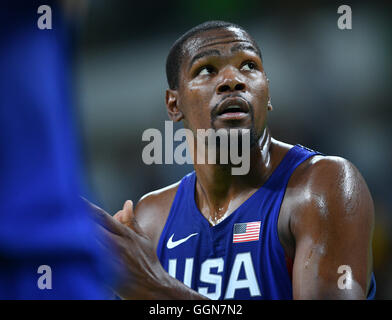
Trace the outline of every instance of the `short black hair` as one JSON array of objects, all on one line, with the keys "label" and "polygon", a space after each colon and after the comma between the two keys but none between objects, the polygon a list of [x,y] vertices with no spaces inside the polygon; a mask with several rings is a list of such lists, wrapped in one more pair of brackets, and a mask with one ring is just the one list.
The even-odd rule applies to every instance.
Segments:
[{"label": "short black hair", "polygon": [[179,73],[180,69],[184,56],[183,47],[187,40],[196,34],[201,33],[208,30],[225,28],[234,27],[243,31],[247,34],[254,45],[260,58],[262,58],[260,49],[256,42],[244,28],[236,24],[230,22],[220,21],[208,21],[194,27],[188,31],[175,41],[170,50],[166,60],[166,75],[168,83],[170,89],[174,90],[178,88],[179,82]]}]

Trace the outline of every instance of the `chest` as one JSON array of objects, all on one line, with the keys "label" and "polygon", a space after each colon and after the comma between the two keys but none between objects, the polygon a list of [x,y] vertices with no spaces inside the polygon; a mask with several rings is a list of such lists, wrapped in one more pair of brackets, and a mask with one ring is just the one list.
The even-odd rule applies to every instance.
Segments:
[{"label": "chest", "polygon": [[217,225],[211,226],[201,213],[201,212],[184,207],[173,214],[167,223],[163,231],[157,252],[162,265],[169,274],[201,293],[213,299],[221,299],[261,297],[261,286],[267,282],[263,278],[277,270],[273,265],[281,266],[285,264],[283,251],[278,239],[277,230],[277,212],[280,206],[273,201],[264,203],[255,200],[243,206]]}]

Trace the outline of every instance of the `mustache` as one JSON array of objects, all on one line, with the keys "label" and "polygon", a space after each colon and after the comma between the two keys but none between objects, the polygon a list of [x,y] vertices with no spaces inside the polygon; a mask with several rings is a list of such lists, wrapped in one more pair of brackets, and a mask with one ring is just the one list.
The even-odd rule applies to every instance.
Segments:
[{"label": "mustache", "polygon": [[218,115],[218,108],[222,101],[228,98],[234,97],[238,97],[241,98],[246,101],[249,107],[249,112],[253,120],[254,110],[254,108],[252,104],[246,99],[239,94],[229,94],[221,99],[212,109],[210,113],[211,119],[213,121],[215,120]]}]

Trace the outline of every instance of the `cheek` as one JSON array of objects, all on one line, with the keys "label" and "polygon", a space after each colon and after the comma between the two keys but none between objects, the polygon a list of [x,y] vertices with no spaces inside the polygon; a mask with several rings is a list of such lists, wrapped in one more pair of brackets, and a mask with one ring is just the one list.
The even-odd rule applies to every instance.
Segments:
[{"label": "cheek", "polygon": [[198,86],[194,85],[192,86],[188,86],[186,89],[186,93],[185,93],[187,101],[188,102],[197,102],[202,101],[205,99],[206,95],[206,88],[202,86]]},{"label": "cheek", "polygon": [[264,105],[268,104],[269,94],[268,83],[265,77],[264,76],[262,77],[258,77],[254,79],[254,81],[249,82],[249,89],[254,95],[257,100]]},{"label": "cheek", "polygon": [[191,102],[207,104],[210,100],[214,93],[214,86],[210,84],[206,85],[205,81],[198,80],[194,80],[189,82],[186,88],[186,95],[188,96],[188,100]]},{"label": "cheek", "polygon": [[188,126],[196,128],[208,128],[210,121],[210,110],[209,106],[211,97],[211,89],[205,86],[194,84],[188,86],[184,88],[183,92],[180,96],[179,102],[182,107],[183,113]]},{"label": "cheek", "polygon": [[254,109],[254,115],[256,127],[260,128],[263,127],[267,118],[267,110],[268,106],[269,94],[268,83],[265,77],[256,77],[255,81],[251,81],[249,87],[249,91],[252,92],[252,98],[253,96],[252,102]]}]

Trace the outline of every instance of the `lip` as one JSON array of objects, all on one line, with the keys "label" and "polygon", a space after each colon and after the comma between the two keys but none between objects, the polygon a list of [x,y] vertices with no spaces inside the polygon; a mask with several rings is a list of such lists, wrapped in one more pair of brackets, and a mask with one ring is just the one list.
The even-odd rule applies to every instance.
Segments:
[{"label": "lip", "polygon": [[[230,97],[225,99],[220,103],[220,104],[217,109],[217,117],[227,120],[240,120],[248,116],[249,112],[249,106],[246,100],[242,98],[238,97]],[[241,109],[237,110],[239,111],[227,112],[227,109],[231,106],[235,106],[234,105],[239,107]]]},{"label": "lip", "polygon": [[248,113],[242,112],[229,112],[218,116],[219,119],[226,120],[240,120],[247,117],[248,115]]}]

